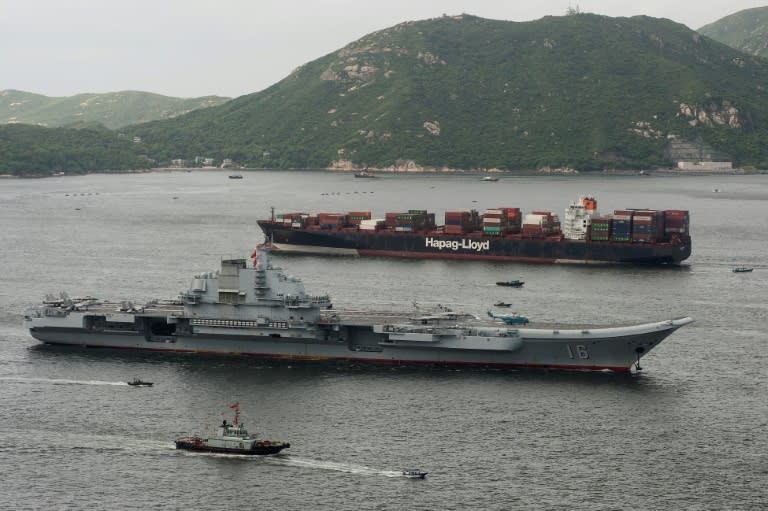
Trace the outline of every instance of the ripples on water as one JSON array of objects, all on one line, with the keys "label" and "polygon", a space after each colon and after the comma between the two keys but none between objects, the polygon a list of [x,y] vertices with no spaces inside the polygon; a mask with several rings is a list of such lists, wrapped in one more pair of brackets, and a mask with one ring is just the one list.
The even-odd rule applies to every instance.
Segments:
[{"label": "ripples on water", "polygon": [[[351,176],[306,172],[254,172],[235,182],[216,172],[169,173],[0,182],[0,237],[3,241],[0,298],[0,465],[4,469],[0,507],[12,509],[253,509],[731,509],[758,509],[765,504],[765,481],[768,477],[765,301],[768,180],[765,176],[678,178],[504,178],[495,184],[481,183],[473,176],[389,176],[376,180],[354,180]],[[439,216],[447,209],[507,206],[561,212],[570,201],[585,193],[595,194],[603,211],[627,207],[691,210],[694,256],[681,268],[585,267],[280,256],[276,262],[304,280],[309,291],[330,292],[337,306],[412,310],[412,303],[446,305],[481,314],[495,301],[512,301],[518,310],[540,322],[621,323],[690,315],[696,319],[644,358],[642,374],[623,375],[520,371],[478,371],[273,364],[235,358],[144,354],[38,346],[21,327],[22,311],[52,291],[138,301],[175,296],[194,273],[216,268],[221,257],[248,255],[261,236],[254,222],[275,209],[324,211],[429,209]],[[275,457],[216,456],[175,451],[172,439],[186,433],[202,433],[219,422],[234,400],[240,401],[248,427],[291,442],[292,447]],[[498,289],[493,283],[501,278],[524,278],[524,290]],[[401,478],[403,467],[430,471],[426,481]],[[156,382],[153,388],[131,388],[124,383],[135,377]],[[728,271],[737,264],[756,267],[752,274],[736,275]]]}]

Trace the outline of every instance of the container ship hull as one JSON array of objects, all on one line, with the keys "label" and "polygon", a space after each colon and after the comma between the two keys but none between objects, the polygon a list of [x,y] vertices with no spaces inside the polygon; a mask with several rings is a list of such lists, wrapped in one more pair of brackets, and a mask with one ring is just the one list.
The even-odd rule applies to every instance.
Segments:
[{"label": "container ship hull", "polygon": [[560,237],[533,239],[471,235],[449,235],[438,233],[357,232],[346,232],[342,230],[312,230],[287,227],[283,224],[262,219],[259,223],[266,239],[278,250],[297,253],[400,257],[424,259],[456,259],[509,261],[537,263],[605,264],[610,263],[645,264],[676,264],[688,258],[691,253],[690,239],[674,243],[632,243],[600,242],[564,239]]}]

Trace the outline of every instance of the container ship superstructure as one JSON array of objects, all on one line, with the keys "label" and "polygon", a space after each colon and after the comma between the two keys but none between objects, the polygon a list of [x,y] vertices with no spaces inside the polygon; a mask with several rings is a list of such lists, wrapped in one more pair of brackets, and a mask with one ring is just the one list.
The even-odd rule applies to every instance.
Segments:
[{"label": "container ship superstructure", "polygon": [[583,197],[566,208],[562,223],[559,216],[550,211],[535,211],[525,214],[519,208],[501,207],[490,209],[481,214],[476,210],[445,211],[443,225],[437,225],[435,215],[425,210],[413,210],[386,213],[384,218],[373,219],[370,211],[313,214],[302,212],[272,213],[271,218],[258,221],[267,243],[277,250],[302,253],[419,258],[492,260],[537,263],[603,263],[676,264],[690,257],[689,211],[682,210],[622,209],[607,215],[598,215],[596,199]]},{"label": "container ship superstructure", "polygon": [[625,372],[639,366],[639,360],[674,331],[691,322],[692,318],[680,318],[626,326],[595,327],[554,325],[536,328],[505,324],[488,318],[444,310],[414,313],[336,310],[327,295],[313,296],[306,293],[302,282],[271,265],[267,249],[257,249],[251,266],[246,259],[223,260],[220,271],[197,274],[192,280],[190,288],[173,300],[153,301],[141,306],[126,302],[111,302],[88,298],[49,297],[43,304],[26,312],[24,322],[33,337],[44,343],[73,346],[203,354],[221,354],[276,359],[395,365],[474,366],[497,368],[544,368]]}]

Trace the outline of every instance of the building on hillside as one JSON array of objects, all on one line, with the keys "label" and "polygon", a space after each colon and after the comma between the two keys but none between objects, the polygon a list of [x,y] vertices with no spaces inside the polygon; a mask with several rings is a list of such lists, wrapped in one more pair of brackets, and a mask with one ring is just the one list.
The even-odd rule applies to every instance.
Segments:
[{"label": "building on hillside", "polygon": [[669,156],[679,170],[695,172],[716,172],[729,171],[733,170],[731,158],[728,154],[717,150],[700,140],[694,141],[684,140],[670,134],[668,150]]},{"label": "building on hillside", "polygon": [[214,160],[213,158],[197,156],[196,158],[195,156],[195,164],[197,165],[201,165],[205,167],[213,167],[214,165]]},{"label": "building on hillside", "polygon": [[728,161],[677,161],[677,168],[681,170],[686,170],[690,171],[703,172],[728,171],[733,170],[732,162]]}]

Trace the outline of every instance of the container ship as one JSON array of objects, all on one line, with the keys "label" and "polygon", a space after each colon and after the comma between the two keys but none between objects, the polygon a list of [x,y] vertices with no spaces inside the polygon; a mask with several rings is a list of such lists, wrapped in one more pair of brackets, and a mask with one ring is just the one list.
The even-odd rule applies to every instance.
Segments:
[{"label": "container ship", "polygon": [[257,221],[268,243],[276,250],[303,253],[416,258],[490,260],[535,263],[582,263],[678,264],[690,256],[689,211],[682,210],[622,209],[606,215],[599,215],[596,200],[591,197],[583,197],[567,206],[562,222],[552,211],[534,211],[524,214],[519,208],[501,207],[486,210],[482,214],[476,210],[445,211],[443,225],[437,225],[435,214],[424,210],[412,210],[386,213],[383,218],[373,218],[370,211],[355,211],[340,213],[315,213],[294,212],[275,214],[273,208],[271,218]]},{"label": "container ship", "polygon": [[72,299],[65,295],[49,297],[40,305],[26,311],[24,321],[32,336],[43,343],[81,347],[242,356],[270,359],[394,365],[508,368],[539,368],[624,372],[639,368],[639,360],[679,328],[694,320],[686,317],[633,325],[600,327],[556,325],[533,327],[506,324],[493,319],[447,310],[403,312],[347,311],[333,309],[329,296],[306,294],[302,281],[271,265],[268,249],[256,249],[250,266],[246,259],[223,260],[219,271],[201,273],[193,277],[190,287],[172,300],[155,300],[140,306],[127,302],[103,301],[93,298]]}]

